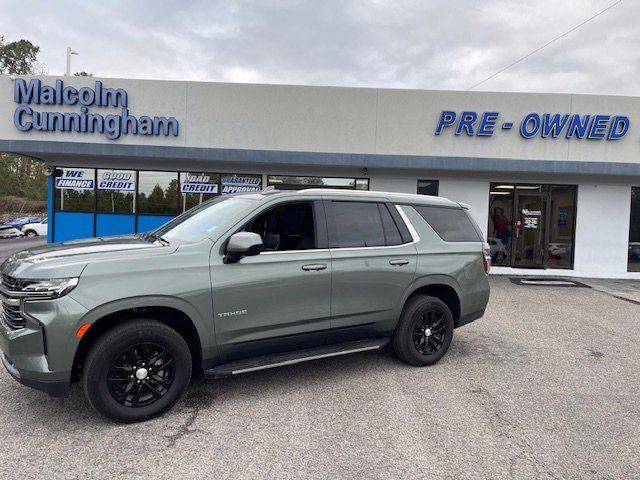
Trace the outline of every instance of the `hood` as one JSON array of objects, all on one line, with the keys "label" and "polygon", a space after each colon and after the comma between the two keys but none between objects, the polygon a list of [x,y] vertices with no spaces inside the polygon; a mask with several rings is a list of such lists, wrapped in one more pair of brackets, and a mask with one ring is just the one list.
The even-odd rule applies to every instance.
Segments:
[{"label": "hood", "polygon": [[118,259],[134,259],[141,256],[169,254],[176,250],[175,246],[164,246],[158,242],[153,242],[137,236],[130,235],[112,237],[94,238],[60,243],[41,246],[21,251],[9,257],[0,267],[0,273],[20,278],[62,278],[79,276],[88,262],[107,261]]}]

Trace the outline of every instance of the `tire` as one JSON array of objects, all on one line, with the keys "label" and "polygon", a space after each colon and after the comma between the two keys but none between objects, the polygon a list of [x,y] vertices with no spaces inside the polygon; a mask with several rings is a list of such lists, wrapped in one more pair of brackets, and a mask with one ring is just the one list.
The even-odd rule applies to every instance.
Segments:
[{"label": "tire", "polygon": [[[404,307],[398,324],[392,338],[392,346],[397,356],[406,363],[416,366],[424,366],[436,364],[446,353],[451,343],[453,337],[454,325],[453,315],[447,305],[438,298],[424,295],[417,295],[409,298]],[[430,327],[429,331],[422,327]]]},{"label": "tire", "polygon": [[185,392],[191,378],[192,368],[191,353],[184,339],[173,329],[157,321],[144,319],[137,319],[121,324],[109,330],[99,337],[92,346],[85,360],[82,372],[82,385],[87,400],[96,411],[114,420],[125,423],[139,422],[156,417],[171,408]]},{"label": "tire", "polygon": [[31,238],[36,237],[38,236],[37,232],[33,230],[27,230],[25,233],[25,237]]}]

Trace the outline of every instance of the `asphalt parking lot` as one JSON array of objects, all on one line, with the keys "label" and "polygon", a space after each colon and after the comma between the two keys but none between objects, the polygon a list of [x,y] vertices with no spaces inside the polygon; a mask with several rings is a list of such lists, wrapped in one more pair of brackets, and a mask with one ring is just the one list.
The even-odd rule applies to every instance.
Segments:
[{"label": "asphalt parking lot", "polygon": [[640,304],[593,288],[515,285],[504,277],[491,277],[492,297],[486,317],[457,331],[451,349],[437,366],[422,369],[406,366],[387,351],[357,354],[217,380],[193,381],[186,398],[164,417],[142,424],[120,425],[104,420],[90,410],[77,386],[66,400],[55,399],[16,384],[2,368],[0,375],[0,478],[437,478],[630,478],[640,476]]},{"label": "asphalt parking lot", "polygon": [[17,251],[43,245],[46,243],[46,238],[42,237],[28,238],[25,237],[21,238],[0,240],[0,265],[8,256]]}]

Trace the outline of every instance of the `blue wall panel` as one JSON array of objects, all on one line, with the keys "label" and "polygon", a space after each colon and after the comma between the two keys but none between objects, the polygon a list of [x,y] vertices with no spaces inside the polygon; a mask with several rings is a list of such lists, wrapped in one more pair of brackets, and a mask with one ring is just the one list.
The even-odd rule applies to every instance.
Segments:
[{"label": "blue wall panel", "polygon": [[169,221],[175,217],[172,216],[150,215],[138,215],[138,225],[137,232],[144,232],[152,230]]},{"label": "blue wall panel", "polygon": [[67,212],[55,212],[54,227],[54,236],[53,241],[58,242],[93,237],[94,217],[93,213]]},{"label": "blue wall panel", "polygon": [[54,191],[54,176],[50,175],[48,178],[47,207],[48,226],[47,229],[47,243],[53,243],[53,230],[52,226],[53,222]]},{"label": "blue wall panel", "polygon": [[135,216],[132,214],[96,214],[96,236],[103,236],[133,234],[135,231]]}]

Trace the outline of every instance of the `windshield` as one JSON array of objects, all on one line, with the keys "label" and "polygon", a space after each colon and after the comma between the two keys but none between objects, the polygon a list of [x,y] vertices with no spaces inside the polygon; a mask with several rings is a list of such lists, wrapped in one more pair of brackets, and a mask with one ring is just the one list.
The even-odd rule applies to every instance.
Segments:
[{"label": "windshield", "polygon": [[177,241],[181,243],[194,243],[209,237],[232,223],[238,216],[251,208],[255,201],[241,197],[220,197],[202,204],[191,209],[150,233],[156,237],[161,237],[169,242]]}]

